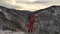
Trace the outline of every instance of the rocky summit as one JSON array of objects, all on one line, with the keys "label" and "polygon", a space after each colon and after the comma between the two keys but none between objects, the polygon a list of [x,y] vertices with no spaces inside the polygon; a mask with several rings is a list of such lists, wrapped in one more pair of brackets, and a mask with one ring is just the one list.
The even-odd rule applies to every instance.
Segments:
[{"label": "rocky summit", "polygon": [[[44,9],[33,11],[35,12],[31,12],[27,10],[19,10],[11,9],[1,6],[0,7],[0,29],[3,33],[3,31],[8,31],[8,30],[12,32],[17,32],[21,31],[26,32],[23,34],[60,34],[60,6],[52,6]],[[28,32],[28,27],[31,19],[32,20],[34,19],[32,18],[33,19],[30,18],[32,14],[35,15],[34,22],[33,21],[34,25],[34,29],[32,30],[30,31],[32,32]],[[5,33],[4,32],[4,34],[5,34]],[[12,33],[11,32],[11,34],[12,34]]]}]

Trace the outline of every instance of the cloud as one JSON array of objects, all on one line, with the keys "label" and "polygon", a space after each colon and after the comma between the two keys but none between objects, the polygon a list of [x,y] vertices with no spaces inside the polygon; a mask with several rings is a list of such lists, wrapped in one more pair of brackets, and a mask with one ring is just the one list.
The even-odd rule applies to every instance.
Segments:
[{"label": "cloud", "polygon": [[24,2],[27,4],[46,4],[50,2],[47,2],[37,1],[35,2]]},{"label": "cloud", "polygon": [[15,9],[20,9],[24,10],[22,9],[27,10],[36,10],[45,8],[52,5],[60,5],[60,0],[32,0],[34,1],[30,0],[26,1],[28,0],[15,0],[16,2],[14,4],[12,0],[0,0],[0,5],[3,6],[10,8],[15,8],[13,9],[17,8]]},{"label": "cloud", "polygon": [[21,8],[22,7],[15,6],[11,4],[6,2],[3,0],[0,1],[0,6],[4,6],[8,8],[15,8],[13,9],[17,8]]},{"label": "cloud", "polygon": [[32,4],[43,4],[48,3],[53,1],[51,0],[20,0],[22,1],[17,0],[16,3],[21,3]]}]

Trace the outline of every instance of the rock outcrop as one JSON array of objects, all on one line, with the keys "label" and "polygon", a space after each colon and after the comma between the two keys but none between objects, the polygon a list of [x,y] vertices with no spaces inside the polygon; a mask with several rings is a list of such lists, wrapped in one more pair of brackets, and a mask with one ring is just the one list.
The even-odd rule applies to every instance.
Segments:
[{"label": "rock outcrop", "polygon": [[[17,31],[21,31],[19,30],[27,32],[28,30],[28,26],[30,19],[30,15],[34,14],[36,17],[34,23],[34,29],[33,33],[36,34],[60,34],[60,6],[52,6],[44,9],[38,10],[34,12],[32,12],[25,10],[19,10],[11,9],[0,6],[0,29],[2,30],[6,30]],[[31,32],[30,31],[30,33],[31,33]]]}]

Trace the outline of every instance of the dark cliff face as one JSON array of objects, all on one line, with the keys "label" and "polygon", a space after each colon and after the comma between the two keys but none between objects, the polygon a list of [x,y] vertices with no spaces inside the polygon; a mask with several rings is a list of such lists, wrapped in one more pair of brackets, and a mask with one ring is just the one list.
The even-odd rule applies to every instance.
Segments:
[{"label": "dark cliff face", "polygon": [[17,30],[27,31],[27,27],[29,22],[29,18],[31,14],[35,14],[36,16],[35,23],[34,27],[35,25],[34,34],[60,34],[60,6],[52,6],[45,9],[34,11],[36,12],[32,12],[24,10],[20,10],[10,9],[0,6],[0,29],[5,30],[10,30],[14,31]]},{"label": "dark cliff face", "polygon": [[[43,34],[60,34],[60,6],[51,6],[51,7],[44,9],[36,11],[35,14],[37,14],[35,22],[36,22],[36,26],[35,24],[36,27],[35,28],[36,34],[40,34],[40,33]],[[37,28],[37,26],[38,26],[38,27]],[[39,32],[39,31],[40,31],[41,32]],[[39,33],[37,33],[37,32],[38,32]]]},{"label": "dark cliff face", "polygon": [[[28,23],[29,19],[28,21],[29,18],[29,15],[31,12],[25,10],[21,11],[13,9],[9,9],[5,7],[1,6],[0,7],[0,16],[1,14],[0,19],[1,27],[0,28],[3,30],[20,30],[24,29],[22,30],[27,29],[25,27],[27,26],[23,24]],[[23,27],[24,27],[24,28],[23,29]]]}]

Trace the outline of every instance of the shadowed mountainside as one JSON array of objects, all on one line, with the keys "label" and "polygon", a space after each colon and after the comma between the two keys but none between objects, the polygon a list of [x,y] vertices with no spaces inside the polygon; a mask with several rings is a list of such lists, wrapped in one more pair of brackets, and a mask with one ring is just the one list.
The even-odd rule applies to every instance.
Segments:
[{"label": "shadowed mountainside", "polygon": [[35,25],[34,34],[41,34],[39,33],[44,34],[60,34],[60,6],[52,6],[44,9],[38,10],[34,12],[32,12],[25,10],[19,10],[11,9],[1,6],[0,7],[0,29],[3,30],[8,30],[15,31],[19,31],[19,30],[27,32],[27,28],[29,21],[30,18],[29,18],[31,14],[35,14],[36,15],[37,14],[35,21],[35,24],[34,27]]}]

